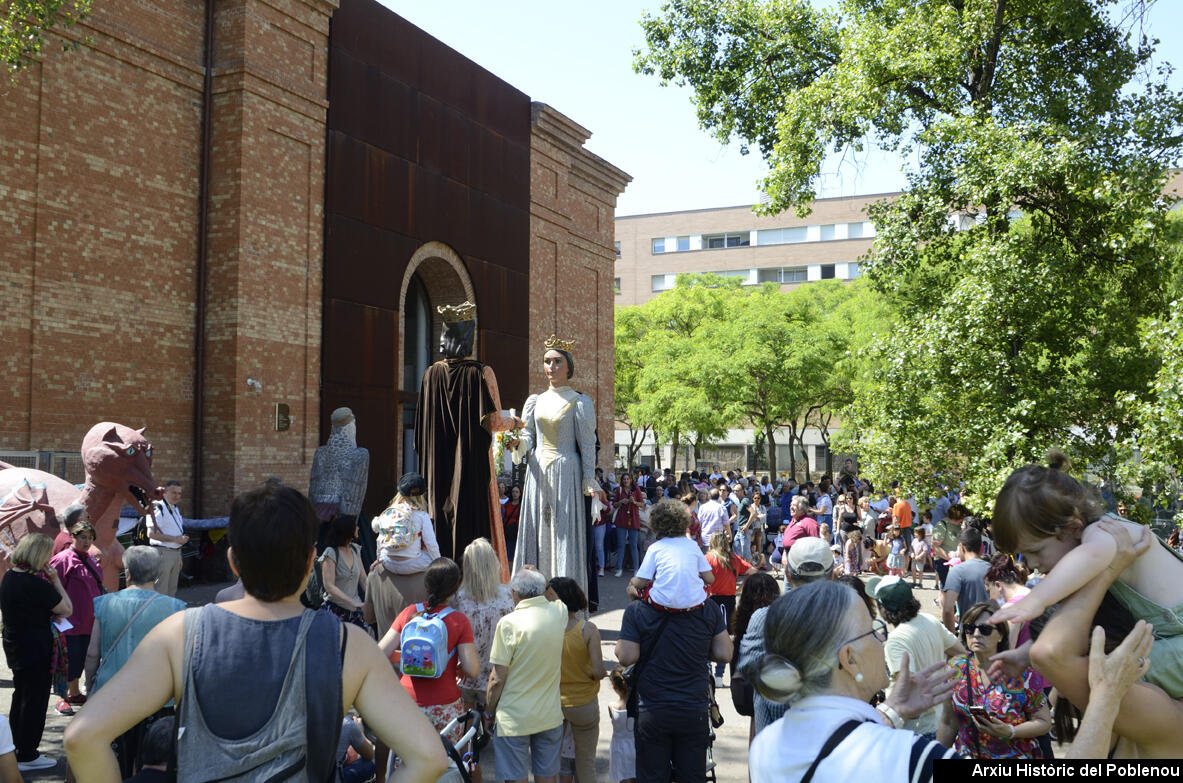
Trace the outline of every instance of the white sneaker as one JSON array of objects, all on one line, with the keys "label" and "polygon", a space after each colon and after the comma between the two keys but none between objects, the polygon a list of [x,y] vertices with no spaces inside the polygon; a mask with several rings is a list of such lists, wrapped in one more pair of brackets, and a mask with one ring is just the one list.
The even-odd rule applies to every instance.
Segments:
[{"label": "white sneaker", "polygon": [[57,766],[57,761],[40,754],[34,759],[29,761],[17,763],[18,770],[22,772],[39,770],[53,768]]},{"label": "white sneaker", "polygon": [[599,577],[603,577],[605,576],[605,572],[603,568],[598,569],[598,575]]},{"label": "white sneaker", "polygon": [[620,577],[622,576],[622,570],[619,569],[615,571],[615,577],[619,578]]}]

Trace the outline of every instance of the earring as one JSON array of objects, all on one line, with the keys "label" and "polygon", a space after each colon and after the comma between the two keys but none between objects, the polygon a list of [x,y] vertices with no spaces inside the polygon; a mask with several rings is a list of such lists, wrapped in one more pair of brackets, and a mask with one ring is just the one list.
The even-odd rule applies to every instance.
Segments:
[{"label": "earring", "polygon": [[864,678],[863,674],[860,672],[855,674],[855,681],[859,683],[863,682]]}]

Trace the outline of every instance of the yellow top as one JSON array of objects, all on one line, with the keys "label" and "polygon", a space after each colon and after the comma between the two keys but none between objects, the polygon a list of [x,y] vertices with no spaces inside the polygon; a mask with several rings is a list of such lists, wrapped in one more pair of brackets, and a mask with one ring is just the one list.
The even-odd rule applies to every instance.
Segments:
[{"label": "yellow top", "polygon": [[560,453],[558,449],[559,429],[563,419],[577,402],[578,394],[568,386],[549,390],[539,395],[535,407],[535,417],[541,437],[538,445],[539,463],[544,470]]},{"label": "yellow top", "polygon": [[598,699],[600,685],[599,680],[595,678],[587,645],[581,635],[585,621],[580,621],[564,634],[560,694],[562,707],[580,707]]},{"label": "yellow top", "polygon": [[496,626],[490,656],[490,663],[507,667],[505,684],[496,708],[496,732],[503,736],[523,736],[544,732],[563,724],[563,717],[560,699],[560,659],[556,653],[562,649],[567,616],[566,606],[560,601],[548,601],[543,595],[520,601],[514,611],[502,617]]}]

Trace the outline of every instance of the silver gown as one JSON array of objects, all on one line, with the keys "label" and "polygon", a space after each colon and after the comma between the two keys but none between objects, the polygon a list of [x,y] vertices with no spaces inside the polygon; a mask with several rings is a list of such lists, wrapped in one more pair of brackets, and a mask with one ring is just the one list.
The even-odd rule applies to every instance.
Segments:
[{"label": "silver gown", "polygon": [[600,489],[594,479],[596,426],[595,409],[591,398],[565,386],[528,397],[521,415],[525,424],[514,452],[515,463],[528,458],[519,522],[519,528],[513,568],[515,572],[526,564],[535,565],[548,580],[555,576],[570,576],[587,592],[587,540],[584,495]]}]

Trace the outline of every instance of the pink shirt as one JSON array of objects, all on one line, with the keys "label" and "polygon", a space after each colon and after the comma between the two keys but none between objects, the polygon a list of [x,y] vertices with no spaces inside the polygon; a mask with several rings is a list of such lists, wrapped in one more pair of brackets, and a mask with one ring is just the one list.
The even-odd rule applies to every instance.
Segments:
[{"label": "pink shirt", "polygon": [[90,635],[94,622],[94,598],[102,594],[98,581],[83,562],[82,557],[86,558],[95,572],[101,575],[101,571],[95,559],[89,554],[81,555],[72,547],[60,552],[50,560],[50,565],[56,569],[73,606],[73,614],[68,618],[73,627],[65,632],[67,636]]}]

